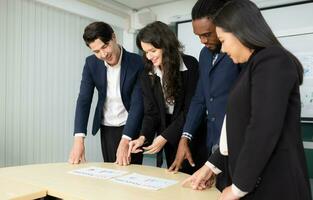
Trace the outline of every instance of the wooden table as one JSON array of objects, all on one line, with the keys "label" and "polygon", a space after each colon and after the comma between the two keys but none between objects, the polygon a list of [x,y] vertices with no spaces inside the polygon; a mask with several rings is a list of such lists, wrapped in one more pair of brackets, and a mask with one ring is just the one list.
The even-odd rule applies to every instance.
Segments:
[{"label": "wooden table", "polygon": [[[0,177],[34,187],[33,189],[39,189],[31,193],[35,194],[35,193],[40,191],[40,188],[45,188],[48,195],[64,199],[78,200],[82,199],[87,200],[107,199],[122,200],[137,200],[141,199],[154,200],[163,200],[167,199],[180,200],[216,200],[219,194],[219,192],[214,188],[203,191],[195,191],[189,188],[184,188],[179,184],[190,175],[182,173],[173,174],[166,171],[166,169],[140,165],[120,166],[110,163],[89,163],[77,165],[71,165],[67,163],[55,163],[51,164],[43,164],[20,166],[16,167],[0,168]],[[175,180],[179,182],[179,183],[166,188],[155,191],[130,186],[118,183],[112,181],[74,175],[67,173],[75,169],[90,167],[90,166],[107,168],[139,173],[145,175],[168,179]],[[2,191],[1,189],[0,199],[2,199]],[[24,199],[33,199],[24,197]],[[26,186],[24,190],[28,190]]]},{"label": "wooden table", "polygon": [[15,200],[22,200],[35,199],[45,197],[47,193],[47,189],[29,184],[22,182],[17,181],[10,178],[0,176],[0,199],[2,200],[6,199]]}]

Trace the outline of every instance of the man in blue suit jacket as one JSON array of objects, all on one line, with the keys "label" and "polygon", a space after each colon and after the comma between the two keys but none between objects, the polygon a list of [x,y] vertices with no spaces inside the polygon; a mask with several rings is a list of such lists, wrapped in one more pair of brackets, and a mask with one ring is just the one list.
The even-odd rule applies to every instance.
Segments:
[{"label": "man in blue suit jacket", "polygon": [[92,129],[92,134],[95,136],[99,129],[101,130],[101,145],[104,162],[115,162],[120,165],[127,165],[131,163],[142,164],[142,155],[135,155],[131,160],[127,155],[129,141],[133,138],[137,138],[141,124],[143,115],[143,104],[141,90],[139,83],[139,75],[143,69],[142,59],[139,55],[128,52],[117,44],[116,37],[111,26],[103,22],[93,22],[85,28],[83,37],[86,44],[94,54],[86,58],[86,62],[83,71],[79,96],[77,102],[75,117],[74,144],[69,157],[69,163],[76,164],[81,162],[85,162],[84,139],[87,133],[87,126],[94,90],[95,87],[98,92],[98,102],[95,111]]},{"label": "man in blue suit jacket", "polygon": [[[207,158],[217,147],[225,114],[228,94],[239,73],[239,67],[225,54],[220,52],[221,44],[217,37],[214,25],[211,18],[215,13],[223,4],[225,0],[198,0],[192,10],[192,23],[194,33],[199,36],[201,43],[205,45],[200,53],[199,60],[199,75],[200,75],[194,97],[191,102],[180,141],[175,160],[169,170],[178,171],[181,166],[183,161],[187,159],[192,167],[196,165],[192,157],[198,154],[206,154]],[[206,116],[207,120],[207,129],[206,152],[190,152],[189,141],[193,139],[202,120]]]}]

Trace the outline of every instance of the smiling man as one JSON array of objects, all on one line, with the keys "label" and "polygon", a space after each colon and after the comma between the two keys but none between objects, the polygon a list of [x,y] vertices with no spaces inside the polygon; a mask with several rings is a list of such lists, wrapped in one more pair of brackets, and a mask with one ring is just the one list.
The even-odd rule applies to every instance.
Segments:
[{"label": "smiling man", "polygon": [[78,164],[85,161],[85,150],[84,139],[87,134],[87,126],[94,90],[96,88],[98,92],[98,101],[95,111],[92,129],[92,134],[95,136],[99,129],[101,133],[101,145],[104,162],[115,162],[120,165],[127,165],[131,163],[138,164],[142,164],[142,154],[134,154],[131,159],[128,155],[129,141],[133,138],[137,138],[142,121],[143,111],[143,106],[141,90],[139,82],[139,75],[143,69],[143,65],[141,57],[137,54],[131,53],[122,48],[117,42],[116,36],[111,26],[103,22],[93,22],[85,28],[83,38],[86,44],[94,54],[87,57],[83,71],[79,95],[77,101],[75,117],[74,142],[69,158],[69,163],[74,164]]}]

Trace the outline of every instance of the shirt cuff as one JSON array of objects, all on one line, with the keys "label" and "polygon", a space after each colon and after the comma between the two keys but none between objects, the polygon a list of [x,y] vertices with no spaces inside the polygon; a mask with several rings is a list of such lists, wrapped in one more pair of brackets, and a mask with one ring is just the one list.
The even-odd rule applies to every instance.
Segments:
[{"label": "shirt cuff", "polygon": [[246,195],[247,194],[249,193],[247,192],[245,192],[241,190],[236,186],[233,184],[232,183],[231,187],[233,194],[234,194],[239,198],[240,198]]},{"label": "shirt cuff", "polygon": [[183,132],[182,137],[184,137],[190,140],[192,139],[192,135],[187,132]]},{"label": "shirt cuff", "polygon": [[213,164],[208,161],[206,161],[205,165],[209,167],[213,172],[213,173],[217,175],[221,173],[222,171],[218,168],[213,165]]},{"label": "shirt cuff", "polygon": [[122,138],[129,140],[132,140],[132,138],[124,134],[123,133]]},{"label": "shirt cuff", "polygon": [[86,134],[84,133],[75,133],[74,136],[77,137],[86,137]]}]

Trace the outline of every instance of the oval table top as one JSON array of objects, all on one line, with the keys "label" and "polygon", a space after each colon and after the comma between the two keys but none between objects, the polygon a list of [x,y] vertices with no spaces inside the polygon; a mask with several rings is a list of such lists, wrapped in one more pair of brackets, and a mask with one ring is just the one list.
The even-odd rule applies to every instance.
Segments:
[{"label": "oval table top", "polygon": [[[174,174],[166,171],[166,169],[142,165],[119,166],[113,163],[102,163],[86,163],[77,165],[73,165],[66,163],[58,163],[42,164],[28,165],[12,167],[0,168],[0,177],[5,180],[15,181],[36,187],[45,188],[48,195],[64,199],[83,200],[89,199],[94,200],[100,199],[129,200],[147,199],[152,200],[176,199],[187,200],[215,200],[218,198],[219,192],[216,188],[212,188],[202,191],[197,191],[181,186],[181,182],[189,176],[188,174],[180,173]],[[70,171],[89,167],[98,167],[126,171],[129,173],[137,173],[143,175],[178,181],[176,184],[159,190],[149,190],[113,182],[113,181],[75,175],[68,173]]]}]

